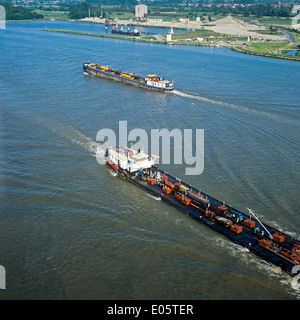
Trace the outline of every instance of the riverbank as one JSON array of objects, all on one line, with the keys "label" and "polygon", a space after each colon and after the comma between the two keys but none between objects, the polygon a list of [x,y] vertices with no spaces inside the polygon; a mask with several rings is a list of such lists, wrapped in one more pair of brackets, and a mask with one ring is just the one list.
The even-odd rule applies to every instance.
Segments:
[{"label": "riverbank", "polygon": [[198,43],[187,41],[173,42],[171,43],[165,40],[164,41],[162,35],[160,38],[163,40],[159,40],[152,36],[133,37],[127,36],[119,36],[103,34],[99,34],[84,32],[74,31],[59,29],[51,29],[45,28],[47,29],[43,29],[43,31],[54,32],[71,34],[89,36],[105,38],[111,38],[115,39],[131,41],[144,42],[150,43],[165,44],[170,44],[174,45],[175,44],[179,45],[210,46],[215,46],[215,44],[213,43],[206,43],[196,42]]},{"label": "riverbank", "polygon": [[[128,20],[114,19],[114,23],[118,25],[142,27],[150,27],[172,29],[194,30],[198,31],[202,30],[211,31],[224,35],[228,37],[246,37],[266,39],[275,40],[281,40],[284,38],[280,35],[265,34],[265,31],[269,29],[267,27],[251,23],[235,18],[229,15],[227,17],[209,22],[194,21],[186,20],[178,22],[174,21],[164,21],[161,19],[149,19],[145,22],[141,22],[133,21],[132,19]],[[105,24],[105,20],[97,17],[90,18],[86,18],[80,20],[86,22]]]},{"label": "riverbank", "polygon": [[205,46],[214,47],[225,46],[232,50],[237,52],[242,53],[267,57],[283,59],[287,60],[300,61],[300,57],[298,55],[292,56],[286,55],[286,51],[298,49],[296,45],[292,45],[287,42],[273,43],[271,42],[253,43],[249,45],[242,45],[226,44],[226,42],[222,42],[222,44],[213,42],[193,41],[189,41],[192,39],[182,40],[176,40],[172,42],[169,42],[161,36],[158,41],[158,39],[152,36],[136,37],[120,36],[104,34],[99,34],[84,32],[74,31],[59,29],[43,29],[43,31],[71,34],[79,35],[96,37],[117,39],[122,40],[142,42],[150,43],[179,45],[200,46]]},{"label": "riverbank", "polygon": [[97,37],[106,38],[110,38],[122,40],[137,41],[143,42],[160,43],[167,43],[166,41],[152,40],[145,37],[141,38],[124,36],[119,36],[103,34],[90,33],[86,32],[73,31],[60,29],[50,29],[46,28],[42,30],[44,31],[51,32],[65,33],[70,34],[80,35]]},{"label": "riverbank", "polygon": [[254,55],[272,58],[275,58],[287,60],[300,61],[300,56],[298,55],[293,56],[289,55],[286,54],[286,52],[298,49],[297,45],[290,44],[289,42],[282,42],[280,43],[254,43],[250,45],[246,46],[245,45],[241,46],[233,46],[228,49],[230,49],[237,52]]}]

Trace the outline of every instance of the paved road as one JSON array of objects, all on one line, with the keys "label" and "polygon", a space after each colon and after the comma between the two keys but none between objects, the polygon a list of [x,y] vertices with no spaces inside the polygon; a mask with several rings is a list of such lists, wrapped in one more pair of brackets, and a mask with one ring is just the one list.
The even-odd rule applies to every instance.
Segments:
[{"label": "paved road", "polygon": [[286,35],[287,40],[294,44],[297,44],[297,42],[294,35],[292,33],[282,30],[278,30],[282,32]]},{"label": "paved road", "polygon": [[164,36],[158,35],[154,35],[155,38],[160,41],[166,41],[166,38],[162,37]]}]

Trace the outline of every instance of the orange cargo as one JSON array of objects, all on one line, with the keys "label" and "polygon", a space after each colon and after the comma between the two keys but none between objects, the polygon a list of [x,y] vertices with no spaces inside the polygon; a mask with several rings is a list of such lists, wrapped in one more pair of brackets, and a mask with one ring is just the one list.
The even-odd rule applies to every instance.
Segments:
[{"label": "orange cargo", "polygon": [[173,190],[168,187],[164,186],[162,189],[164,193],[165,191],[166,194],[170,194],[172,191]]},{"label": "orange cargo", "polygon": [[175,187],[175,185],[169,181],[167,181],[166,180],[165,185],[171,188],[172,189],[176,188]]},{"label": "orange cargo", "polygon": [[216,209],[219,211],[224,211],[222,212],[226,214],[227,212],[228,214],[228,207],[224,206],[220,206]]},{"label": "orange cargo", "polygon": [[273,240],[277,242],[282,243],[285,241],[285,237],[279,233],[275,233],[273,236]]},{"label": "orange cargo", "polygon": [[264,239],[258,240],[259,242],[259,246],[264,247],[271,248],[272,246],[272,242],[268,240]]},{"label": "orange cargo", "polygon": [[178,198],[176,199],[181,200],[183,196],[178,192],[175,193],[175,198]]},{"label": "orange cargo", "polygon": [[180,189],[181,184],[177,182],[176,184],[175,182],[175,187],[176,189]]},{"label": "orange cargo", "polygon": [[147,181],[150,185],[154,185],[155,184],[155,180],[154,179],[150,177]]},{"label": "orange cargo", "polygon": [[176,183],[175,186],[176,189],[178,189],[183,192],[186,192],[190,189],[182,184],[178,183]]},{"label": "orange cargo", "polygon": [[165,175],[162,175],[161,178],[163,181],[167,181],[168,179],[169,178]]},{"label": "orange cargo", "polygon": [[244,222],[245,225],[251,228],[254,228],[256,224],[255,225],[255,221],[249,219],[245,219]]},{"label": "orange cargo", "polygon": [[232,225],[231,226],[231,230],[238,234],[242,232],[243,231],[243,227],[239,225],[235,224],[234,224]]},{"label": "orange cargo", "polygon": [[191,201],[191,199],[185,196],[183,196],[181,200],[181,202],[185,204],[186,205],[190,205]]}]

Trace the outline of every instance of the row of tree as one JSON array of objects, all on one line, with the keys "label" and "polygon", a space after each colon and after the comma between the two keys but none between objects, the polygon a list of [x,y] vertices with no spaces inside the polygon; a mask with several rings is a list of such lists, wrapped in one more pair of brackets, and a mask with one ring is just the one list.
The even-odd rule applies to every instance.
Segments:
[{"label": "row of tree", "polygon": [[[214,5],[209,7],[200,5],[189,8],[185,8],[181,6],[175,7],[173,3],[173,6],[168,8],[164,7],[155,6],[153,5],[148,7],[148,15],[171,15],[170,12],[177,12],[184,16],[185,15],[190,17],[203,15],[203,13],[216,14],[221,14],[225,15],[232,14],[237,14],[245,16],[245,17],[252,16],[260,17],[264,16],[275,17],[289,17],[292,15],[291,11],[293,7],[287,7],[283,6],[275,7],[270,4],[261,4],[242,7],[240,6],[236,7],[222,6],[218,6]],[[69,15],[71,19],[78,19],[83,18],[88,16],[88,9],[94,10],[98,16],[101,12],[101,5],[99,4],[85,2],[77,5],[70,6],[70,13]],[[105,17],[105,11],[113,10],[111,9],[103,9],[102,13]],[[134,7],[132,7],[127,11],[134,11]],[[163,12],[167,10],[169,12],[165,14]],[[118,11],[115,7],[113,11]],[[96,1],[94,0],[88,0],[91,1]],[[124,9],[124,6],[121,7]]]},{"label": "row of tree", "polygon": [[100,16],[101,12],[101,6],[97,4],[94,3],[94,4],[86,2],[81,3],[76,5],[71,5],[69,8],[69,18],[72,19],[81,19],[89,16],[89,9],[91,16],[94,16],[95,13],[98,16]]},{"label": "row of tree", "polygon": [[44,16],[22,6],[13,6],[11,3],[7,2],[2,2],[1,0],[0,4],[3,6],[4,6],[6,14],[6,20],[25,20],[42,19],[45,17]]},{"label": "row of tree", "polygon": [[[292,7],[287,7],[283,6],[275,7],[270,4],[261,4],[257,5],[254,5],[242,7],[242,6],[233,7],[227,6],[221,6],[213,5],[209,7],[200,5],[189,8],[180,6],[179,8],[174,6],[170,7],[157,7],[152,6],[148,8],[148,13],[159,15],[172,15],[168,12],[174,12],[181,13],[182,15],[186,14],[189,16],[198,16],[204,13],[210,13],[227,15],[228,14],[239,14],[244,16],[248,16],[253,15],[259,17],[263,16],[278,17],[287,17],[291,16]],[[165,10],[168,13],[163,14]]]},{"label": "row of tree", "polygon": [[260,5],[255,5],[243,7],[238,7],[234,8],[230,7],[223,7],[225,6],[220,7],[214,6],[210,7],[211,11],[218,13],[227,14],[231,13],[232,14],[240,14],[244,16],[249,16],[251,15],[259,17],[265,16],[276,17],[287,17],[291,16],[292,7],[286,7],[282,6],[278,7],[275,7],[270,4],[258,4]]},{"label": "row of tree", "polygon": [[[222,6],[220,7],[215,5],[210,7],[200,5],[189,8],[188,11],[182,7],[176,7],[174,5],[168,9],[172,12],[176,11],[182,15],[190,17],[202,16],[206,11],[209,15],[214,14],[221,14],[225,15],[230,14],[238,14],[246,17],[251,16],[260,17],[264,16],[277,17],[289,17],[292,15],[291,11],[293,7],[283,7],[285,6],[275,7],[269,4],[264,5],[262,4],[243,7],[234,7]],[[103,17],[106,16],[110,9],[104,9],[100,3],[90,3],[96,0],[87,0],[91,2],[84,2],[76,4],[69,4],[69,9],[65,3],[64,11],[69,10],[69,19],[81,19],[89,16],[89,12],[93,16],[95,15],[100,16],[101,12]],[[22,6],[14,6],[10,3],[0,1],[4,6],[6,10],[6,20],[13,20],[43,19],[43,15],[35,12],[34,10],[26,8]],[[153,6],[148,7],[148,15],[164,15],[163,10],[163,7]],[[126,9],[129,11],[134,12],[134,7],[129,5]],[[165,14],[166,15],[170,15],[170,11]],[[122,11],[125,9],[123,4]],[[115,7],[114,11],[118,9]]]}]

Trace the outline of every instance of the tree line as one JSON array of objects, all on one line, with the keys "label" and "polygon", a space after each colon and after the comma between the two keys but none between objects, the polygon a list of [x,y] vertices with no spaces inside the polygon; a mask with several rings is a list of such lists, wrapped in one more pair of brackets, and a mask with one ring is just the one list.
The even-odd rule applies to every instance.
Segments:
[{"label": "tree line", "polygon": [[35,12],[31,9],[26,8],[22,6],[13,6],[11,3],[7,2],[2,2],[1,0],[0,4],[4,6],[6,14],[6,20],[25,20],[42,19],[45,17],[44,16]]},{"label": "tree line", "polygon": [[[259,5],[254,5],[242,7],[226,7],[222,6],[220,7],[214,6],[207,8],[210,11],[215,12],[216,14],[220,13],[225,15],[228,14],[240,14],[247,17],[248,16],[252,15],[258,17],[266,16],[275,17],[290,17],[291,13],[292,7],[285,7],[283,6],[275,7],[270,4],[257,4]],[[207,7],[202,7],[205,8]]]},{"label": "tree line", "polygon": [[[291,14],[292,7],[287,7],[283,6],[275,7],[270,4],[261,4],[242,7],[240,6],[236,7],[222,6],[218,6],[214,5],[209,7],[200,5],[188,8],[180,7],[175,7],[173,3],[173,6],[168,8],[151,5],[148,9],[148,15],[170,15],[170,13],[166,14],[162,12],[167,11],[177,12],[183,16],[194,17],[203,15],[203,13],[216,14],[220,14],[224,15],[233,14],[243,15],[245,17],[251,16],[255,16],[259,18],[263,16],[276,17],[289,17],[293,14]],[[99,4],[93,3],[84,2],[76,5],[71,5],[69,9],[70,10],[69,17],[72,19],[80,19],[88,16],[88,10],[91,9],[91,13],[96,13],[97,16],[99,16],[101,12],[101,6],[102,8],[102,16],[106,16],[106,11],[113,10],[104,7]],[[127,10],[130,11],[134,11],[134,6]],[[120,9],[124,10],[124,5]],[[116,6],[113,11],[117,11]],[[90,1],[96,1],[94,0],[87,0]]]},{"label": "tree line", "polygon": [[[292,15],[291,11],[292,7],[279,6],[275,7],[269,4],[261,4],[241,7],[243,6],[234,7],[213,5],[209,7],[200,5],[191,7],[175,6],[173,2],[173,5],[167,8],[165,7],[152,4],[148,8],[148,15],[170,15],[170,11],[175,12],[181,16],[192,17],[202,16],[207,13],[209,16],[213,14],[223,14],[221,15],[236,14],[246,17],[253,16],[259,18],[263,16],[276,17],[291,17]],[[68,17],[71,19],[81,19],[89,16],[89,11],[92,17],[94,15],[106,17],[112,8],[106,8],[103,3],[103,0],[96,3],[94,2],[98,0],[87,0],[87,2],[77,3],[78,4],[70,3],[63,3],[63,11],[69,11]],[[17,20],[44,19],[43,15],[38,13],[31,9],[21,6],[14,6],[10,3],[6,1],[4,2],[0,0],[0,3],[6,8],[6,20]],[[115,12],[118,8],[122,11],[127,11],[134,12],[134,6],[130,5],[135,2],[129,0],[126,7],[123,2],[120,7],[113,7]],[[117,3],[121,0],[114,0]],[[39,8],[45,10],[44,7]],[[166,14],[163,13],[167,10]]]}]

